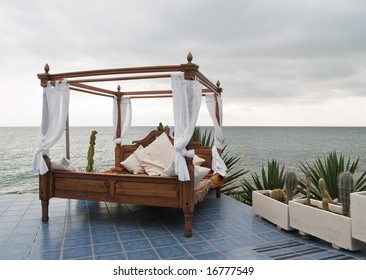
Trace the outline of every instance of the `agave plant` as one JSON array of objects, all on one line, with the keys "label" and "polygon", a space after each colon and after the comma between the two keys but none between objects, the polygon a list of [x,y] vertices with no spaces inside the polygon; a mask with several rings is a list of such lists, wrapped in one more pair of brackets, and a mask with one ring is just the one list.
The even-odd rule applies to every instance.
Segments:
[{"label": "agave plant", "polygon": [[256,172],[251,174],[251,182],[243,178],[240,184],[234,192],[233,190],[230,194],[237,198],[239,200],[249,205],[252,205],[252,192],[258,190],[270,190],[279,188],[280,189],[284,189],[285,178],[284,165],[280,166],[279,162],[273,158],[272,160],[267,162],[267,170],[262,164],[261,173],[259,176]]},{"label": "agave plant", "polygon": [[[337,183],[339,175],[344,171],[348,171],[354,174],[358,168],[359,158],[352,162],[349,156],[347,163],[341,153],[339,157],[335,151],[330,153],[324,157],[323,161],[318,157],[313,164],[308,163],[310,162],[305,161],[305,163],[301,162],[299,167],[304,173],[309,171],[311,175],[311,194],[313,198],[321,200],[321,194],[318,188],[317,189],[319,179],[322,178],[325,180],[329,194],[333,199],[339,197],[338,192],[338,187]],[[364,171],[355,183],[355,187],[356,191],[361,191],[366,190],[366,171]],[[304,194],[305,194],[306,185],[304,180],[300,178],[299,183],[299,191]]]},{"label": "agave plant", "polygon": [[[222,187],[222,192],[226,194],[230,194],[229,192],[239,187],[238,183],[238,179],[248,172],[250,170],[246,170],[240,167],[239,166],[243,159],[243,156],[230,154],[226,149],[228,145],[224,145],[221,156],[227,168],[227,174],[225,178],[225,183]],[[214,146],[214,138],[211,130],[205,129],[204,133],[201,133],[200,129],[196,127],[193,137],[194,140],[198,140],[202,146]]]}]

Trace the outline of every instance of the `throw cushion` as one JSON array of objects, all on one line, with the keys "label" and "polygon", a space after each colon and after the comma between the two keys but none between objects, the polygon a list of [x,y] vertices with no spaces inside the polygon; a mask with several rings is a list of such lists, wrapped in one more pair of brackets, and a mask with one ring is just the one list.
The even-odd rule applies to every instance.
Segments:
[{"label": "throw cushion", "polygon": [[153,176],[161,175],[166,168],[174,161],[176,156],[176,152],[174,147],[165,133],[163,133],[143,150],[136,151],[136,156],[140,162],[146,173]]},{"label": "throw cushion", "polygon": [[138,174],[146,172],[145,171],[141,164],[136,155],[139,151],[144,150],[143,146],[141,144],[135,151],[135,152],[130,155],[127,159],[121,162],[121,163],[126,169],[134,174]]}]

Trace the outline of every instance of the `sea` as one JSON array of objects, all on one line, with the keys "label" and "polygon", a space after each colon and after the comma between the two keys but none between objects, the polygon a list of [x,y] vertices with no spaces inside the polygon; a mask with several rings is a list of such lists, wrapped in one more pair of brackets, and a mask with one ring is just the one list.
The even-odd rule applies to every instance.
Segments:
[{"label": "sea", "polygon": [[[250,177],[250,173],[260,172],[262,165],[266,166],[268,161],[275,159],[288,170],[296,172],[299,176],[303,176],[299,168],[299,164],[306,161],[312,163],[318,157],[322,158],[331,152],[335,151],[352,160],[360,159],[358,169],[359,173],[366,170],[366,127],[254,127],[223,127],[226,148],[226,152],[233,156],[237,156],[242,159],[237,167],[250,171],[245,176]],[[38,192],[38,174],[32,170],[32,159],[37,147],[39,127],[0,127],[0,194]],[[70,127],[70,157],[72,164],[81,170],[86,170],[90,134],[93,129],[97,131],[95,148],[94,165],[97,171],[102,171],[114,166],[114,152],[113,131],[112,127]],[[135,140],[143,139],[154,127],[131,127],[122,144],[128,144]],[[65,156],[65,132],[58,142],[50,151],[52,159],[59,159]],[[201,127],[202,133],[205,129],[212,130],[212,128]]]}]

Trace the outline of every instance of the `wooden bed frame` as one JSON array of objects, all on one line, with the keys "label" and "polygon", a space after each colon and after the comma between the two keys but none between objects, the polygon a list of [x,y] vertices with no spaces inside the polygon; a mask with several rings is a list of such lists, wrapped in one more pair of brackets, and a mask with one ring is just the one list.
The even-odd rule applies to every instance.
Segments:
[{"label": "wooden bed frame", "polygon": [[[48,214],[49,202],[51,197],[89,200],[166,207],[179,208],[183,210],[185,223],[184,235],[188,237],[192,236],[192,220],[195,202],[194,197],[194,180],[183,182],[179,181],[177,177],[150,176],[146,175],[96,173],[57,171],[51,169],[51,160],[45,155],[44,158],[49,170],[46,174],[39,176],[39,192],[42,208],[42,221],[46,222],[49,218]],[[207,92],[213,92],[221,95],[220,83],[213,84],[203,75],[198,70],[198,65],[191,63],[192,57],[190,53],[187,57],[189,63],[176,66],[163,66],[84,71],[49,75],[49,66],[45,65],[45,73],[38,75],[42,86],[46,86],[47,82],[67,78],[71,90],[110,97],[117,96],[120,100],[123,95],[139,98],[168,97],[172,95],[171,91],[121,92],[119,85],[117,92],[107,90],[84,84],[88,82],[141,79],[167,78],[171,76],[166,74],[139,76],[114,77],[104,78],[106,77],[78,80],[69,79],[74,77],[101,76],[120,74],[183,71],[186,79],[198,79],[204,86],[203,95]],[[156,131],[152,131],[147,137],[130,145],[116,144],[115,153],[115,167],[121,167],[120,162],[124,160],[136,150],[139,145],[146,146],[153,142],[160,134]],[[203,166],[210,168],[212,162],[211,147],[204,147],[191,141],[187,149],[194,148],[195,154],[204,159]],[[186,158],[190,178],[194,178],[194,168],[192,159]],[[67,148],[66,154],[69,159],[68,122],[67,124],[66,138]],[[120,117],[117,128],[117,138],[121,133]],[[220,187],[217,187],[217,197],[220,197]],[[217,106],[217,118],[219,119]]]}]

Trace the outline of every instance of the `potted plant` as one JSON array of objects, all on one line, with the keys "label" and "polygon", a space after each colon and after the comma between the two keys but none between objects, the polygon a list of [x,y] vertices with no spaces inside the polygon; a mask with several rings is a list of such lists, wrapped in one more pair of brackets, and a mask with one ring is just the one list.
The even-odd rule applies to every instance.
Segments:
[{"label": "potted plant", "polygon": [[352,228],[352,237],[363,242],[366,242],[366,220],[365,216],[366,210],[366,191],[362,191],[364,192],[355,192],[350,195],[351,206],[352,222],[351,220]]},{"label": "potted plant", "polygon": [[299,230],[300,234],[305,235],[309,235],[317,237],[332,244],[334,248],[341,248],[353,251],[356,250],[365,249],[366,245],[352,237],[352,220],[350,216],[350,193],[354,191],[355,187],[352,173],[348,171],[341,173],[338,178],[338,187],[339,199],[332,199],[329,193],[324,179],[320,177],[318,184],[318,192],[322,197],[322,201],[310,198],[310,204],[308,199],[297,199],[289,202],[290,226]]},{"label": "potted plant", "polygon": [[292,230],[289,223],[289,218],[288,201],[292,199],[294,191],[297,185],[297,179],[295,173],[289,170],[284,176],[284,164],[281,169],[275,159],[270,162],[268,162],[267,175],[264,166],[262,166],[262,180],[260,180],[258,174],[255,173],[251,175],[255,186],[255,188],[247,181],[244,182],[244,186],[248,189],[252,189],[252,211],[259,217],[265,219],[276,225],[279,229]]}]

